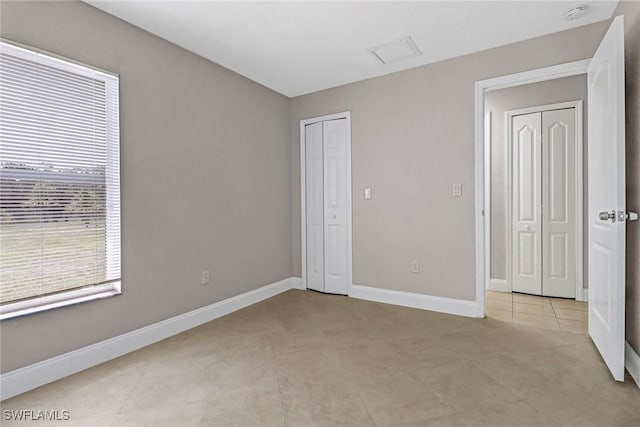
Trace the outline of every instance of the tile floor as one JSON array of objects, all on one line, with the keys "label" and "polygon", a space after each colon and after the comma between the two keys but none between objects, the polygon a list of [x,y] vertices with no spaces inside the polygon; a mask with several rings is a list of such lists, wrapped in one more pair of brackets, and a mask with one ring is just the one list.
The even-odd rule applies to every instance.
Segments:
[{"label": "tile floor", "polygon": [[587,303],[568,299],[543,297],[517,293],[508,293],[487,291],[487,316],[498,320],[514,322],[538,328],[567,331],[567,332],[587,334]]},{"label": "tile floor", "polygon": [[[293,290],[99,366],[2,402],[2,409],[70,410],[71,420],[57,425],[74,426],[359,426],[640,426],[640,390],[629,377],[625,383],[614,383],[587,335],[545,329],[491,319],[472,319],[340,297]],[[47,425],[40,421],[29,424],[7,422],[2,425]]]}]

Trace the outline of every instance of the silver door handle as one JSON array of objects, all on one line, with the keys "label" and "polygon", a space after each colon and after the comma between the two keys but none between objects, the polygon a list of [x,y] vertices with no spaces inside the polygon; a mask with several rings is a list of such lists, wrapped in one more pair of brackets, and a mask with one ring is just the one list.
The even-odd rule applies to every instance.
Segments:
[{"label": "silver door handle", "polygon": [[603,221],[606,221],[611,220],[612,222],[616,222],[616,212],[617,211],[613,210],[610,212],[603,211],[599,213],[599,219]]}]

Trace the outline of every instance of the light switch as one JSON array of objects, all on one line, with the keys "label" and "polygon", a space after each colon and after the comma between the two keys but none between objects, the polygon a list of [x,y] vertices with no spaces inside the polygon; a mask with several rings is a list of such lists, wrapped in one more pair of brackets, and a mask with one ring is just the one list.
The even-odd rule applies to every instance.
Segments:
[{"label": "light switch", "polygon": [[419,261],[415,260],[414,259],[411,263],[411,272],[414,273],[420,273],[420,265]]},{"label": "light switch", "polygon": [[452,196],[456,197],[460,197],[462,195],[462,191],[461,184],[453,184],[452,189]]},{"label": "light switch", "polygon": [[364,188],[364,199],[371,199],[372,197],[371,188],[367,187],[368,188]]}]

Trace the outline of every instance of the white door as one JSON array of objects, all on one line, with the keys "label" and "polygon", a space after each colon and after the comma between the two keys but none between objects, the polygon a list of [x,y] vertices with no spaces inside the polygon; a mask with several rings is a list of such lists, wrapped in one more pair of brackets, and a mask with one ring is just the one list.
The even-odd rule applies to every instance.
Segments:
[{"label": "white door", "polygon": [[589,131],[588,174],[589,272],[589,312],[588,325],[589,333],[615,379],[619,381],[624,381],[625,289],[625,105],[624,82],[624,30],[623,17],[616,17],[597,50],[588,68],[588,125]]},{"label": "white door", "polygon": [[512,169],[513,177],[512,222],[513,226],[512,235],[512,291],[540,295],[542,291],[541,260],[540,260],[542,240],[541,231],[541,182],[540,177],[541,171],[541,113],[533,113],[512,117],[512,142],[513,156]]},{"label": "white door", "polygon": [[324,282],[324,202],[323,161],[323,129],[322,122],[305,125],[305,150],[306,220],[306,239],[307,287],[314,290],[325,291]]},{"label": "white door", "polygon": [[324,145],[324,203],[325,225],[325,246],[324,250],[325,268],[324,285],[326,293],[347,294],[347,251],[348,239],[347,235],[348,229],[347,224],[348,220],[347,169],[347,132],[346,119],[323,121]]},{"label": "white door", "polygon": [[542,295],[547,296],[570,298],[576,298],[576,280],[577,258],[576,237],[577,229],[576,206],[576,137],[575,108],[542,111],[542,272]]},{"label": "white door", "polygon": [[306,125],[304,130],[305,158],[306,257],[306,272],[307,288],[323,292],[346,295],[348,291],[349,275],[349,210],[348,143],[348,127],[346,118],[321,121]]}]

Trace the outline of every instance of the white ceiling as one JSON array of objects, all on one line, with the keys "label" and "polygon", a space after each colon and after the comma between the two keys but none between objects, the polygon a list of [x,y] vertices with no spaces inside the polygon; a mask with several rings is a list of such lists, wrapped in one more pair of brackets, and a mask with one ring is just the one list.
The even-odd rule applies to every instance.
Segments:
[{"label": "white ceiling", "polygon": [[[85,0],[90,4],[281,93],[291,97],[374,77],[607,19],[611,17],[618,1],[520,1],[498,2],[480,1],[460,2],[233,2],[189,1],[115,1]],[[412,36],[422,55],[391,64],[383,64],[369,52],[370,48],[397,40],[407,36]],[[574,6],[587,3],[590,11],[582,18],[574,21],[564,21],[563,13]]]}]

